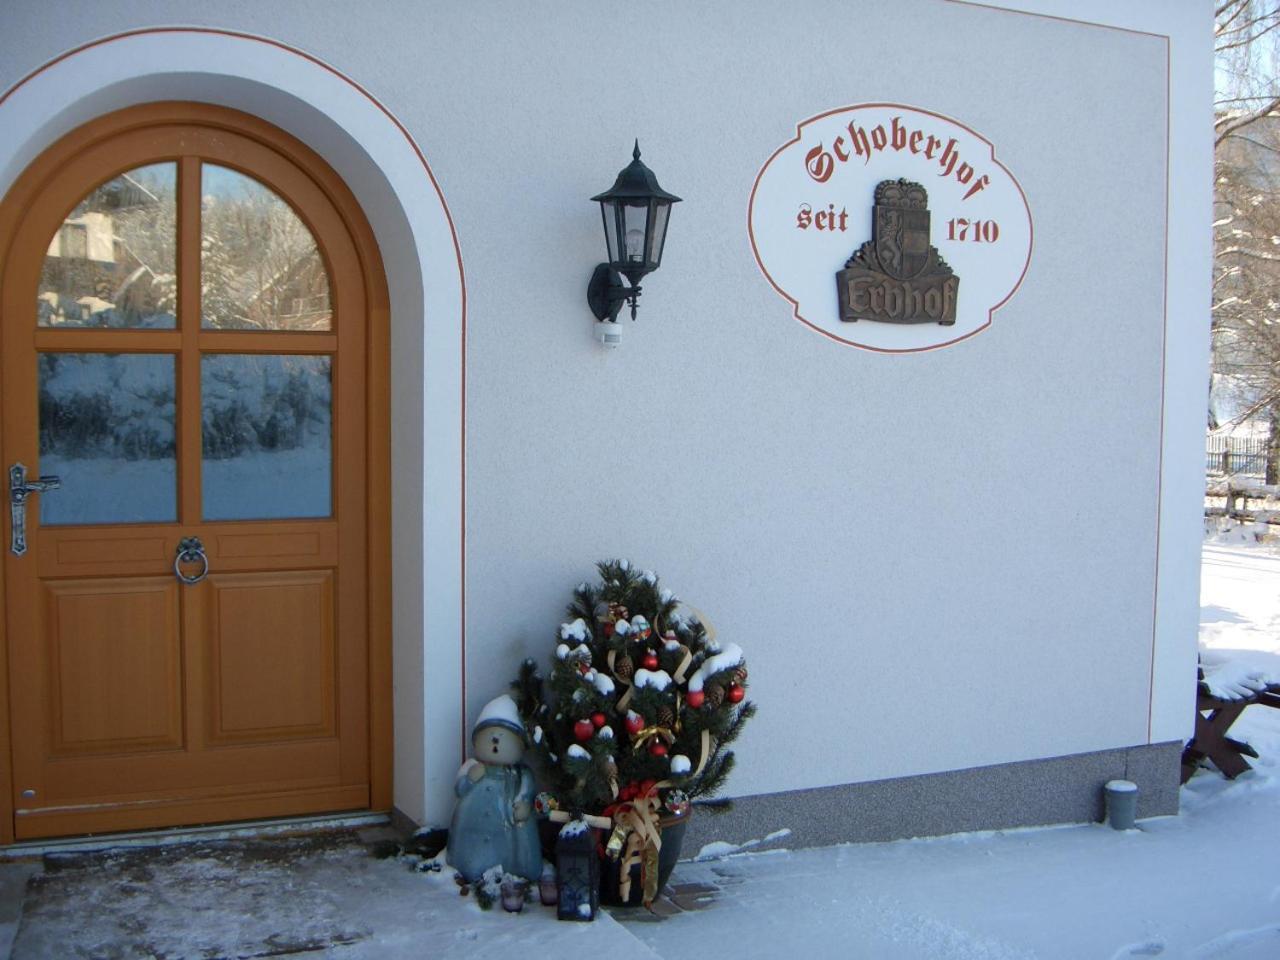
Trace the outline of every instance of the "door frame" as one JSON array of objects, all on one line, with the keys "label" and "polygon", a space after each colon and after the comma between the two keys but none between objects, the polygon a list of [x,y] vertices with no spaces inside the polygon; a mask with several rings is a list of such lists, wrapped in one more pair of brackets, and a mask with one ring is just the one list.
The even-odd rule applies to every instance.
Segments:
[{"label": "door frame", "polygon": [[[366,368],[368,498],[366,503],[368,623],[370,810],[387,812],[392,806],[393,774],[392,642],[391,619],[390,299],[379,246],[365,214],[344,181],[319,155],[296,138],[257,117],[229,108],[202,103],[163,101],[127,107],[96,118],[58,139],[26,167],[0,201],[0,261],[5,261],[23,215],[52,174],[87,146],[125,131],[161,123],[195,123],[232,132],[255,140],[285,156],[318,184],[339,213],[355,245],[366,292]],[[9,655],[6,616],[0,616],[0,845],[14,842],[14,813]],[[0,603],[7,596],[3,568],[0,564]]]}]

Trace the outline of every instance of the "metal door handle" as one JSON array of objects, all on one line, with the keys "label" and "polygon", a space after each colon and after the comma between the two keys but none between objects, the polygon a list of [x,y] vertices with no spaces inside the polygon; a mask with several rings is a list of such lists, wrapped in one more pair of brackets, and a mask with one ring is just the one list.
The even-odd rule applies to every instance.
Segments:
[{"label": "metal door handle", "polygon": [[[183,538],[178,545],[173,565],[174,573],[178,580],[187,585],[199,584],[209,573],[209,562],[201,541],[196,537]],[[181,569],[181,564],[199,562],[203,565],[201,571],[193,576],[186,576]]]},{"label": "metal door handle", "polygon": [[19,462],[12,465],[9,472],[9,493],[11,508],[11,552],[18,557],[27,553],[27,545],[25,535],[26,501],[33,493],[43,493],[57,489],[62,485],[58,476],[43,476],[31,481],[27,480],[27,469],[23,463]]}]

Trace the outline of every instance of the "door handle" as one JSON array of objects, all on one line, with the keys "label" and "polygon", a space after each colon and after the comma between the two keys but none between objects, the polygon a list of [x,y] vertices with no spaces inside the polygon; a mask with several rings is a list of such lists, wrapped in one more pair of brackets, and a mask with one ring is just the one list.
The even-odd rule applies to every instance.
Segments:
[{"label": "door handle", "polygon": [[[181,540],[178,545],[173,566],[174,572],[178,580],[187,585],[194,585],[204,580],[209,571],[209,562],[201,541],[198,537],[188,537]],[[191,576],[184,574],[181,569],[181,564],[199,562],[203,565],[199,573]]]},{"label": "door handle", "polygon": [[9,493],[11,508],[11,552],[16,556],[22,556],[28,551],[25,534],[26,502],[32,493],[43,493],[57,489],[62,485],[58,476],[44,476],[28,481],[27,476],[27,469],[23,463],[19,462],[12,465],[9,472]]}]

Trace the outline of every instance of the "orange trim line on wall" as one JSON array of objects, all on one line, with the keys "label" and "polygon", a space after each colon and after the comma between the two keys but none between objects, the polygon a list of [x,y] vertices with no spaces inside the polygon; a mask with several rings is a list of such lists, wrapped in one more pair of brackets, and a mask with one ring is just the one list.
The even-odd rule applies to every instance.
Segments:
[{"label": "orange trim line on wall", "polygon": [[467,708],[466,663],[466,351],[467,343],[467,297],[464,267],[456,227],[442,190],[421,149],[405,126],[390,109],[361,84],[317,56],[277,40],[245,32],[211,27],[171,27],[140,28],[106,36],[77,46],[44,63],[24,76],[0,95],[0,105],[31,80],[65,60],[89,49],[137,36],[172,33],[179,34],[205,34],[259,42],[298,56],[327,71],[350,86],[386,116],[400,132],[420,162],[439,200],[447,221],[458,267],[461,291],[461,423],[460,442],[461,482],[460,565],[460,650],[461,664],[460,759],[466,759],[468,748],[466,730]]},{"label": "orange trim line on wall", "polygon": [[1168,285],[1169,215],[1171,155],[1171,108],[1172,86],[1171,39],[1169,35],[1060,16],[1016,9],[973,0],[943,0],[948,3],[985,9],[997,12],[1033,17],[1098,29],[1111,30],[1164,40],[1166,65],[1166,131],[1164,261],[1163,319],[1161,361],[1161,392],[1157,489],[1155,562],[1152,604],[1152,624],[1149,660],[1149,674],[1147,742],[1152,742],[1153,733],[1155,655],[1158,620],[1159,582],[1161,535],[1160,519],[1163,505],[1164,429],[1165,425],[1168,322]]}]

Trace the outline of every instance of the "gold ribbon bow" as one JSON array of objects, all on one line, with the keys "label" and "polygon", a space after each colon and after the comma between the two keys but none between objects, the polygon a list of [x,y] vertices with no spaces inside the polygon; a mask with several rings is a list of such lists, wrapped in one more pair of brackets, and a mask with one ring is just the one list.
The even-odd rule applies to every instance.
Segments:
[{"label": "gold ribbon bow", "polygon": [[613,812],[613,829],[606,847],[606,854],[619,861],[619,895],[624,903],[629,899],[631,890],[631,866],[638,864],[641,868],[644,906],[650,907],[658,892],[658,859],[661,846],[661,830],[658,811],[661,805],[658,790],[671,786],[671,781],[657,781],[643,794],[617,804]]}]

